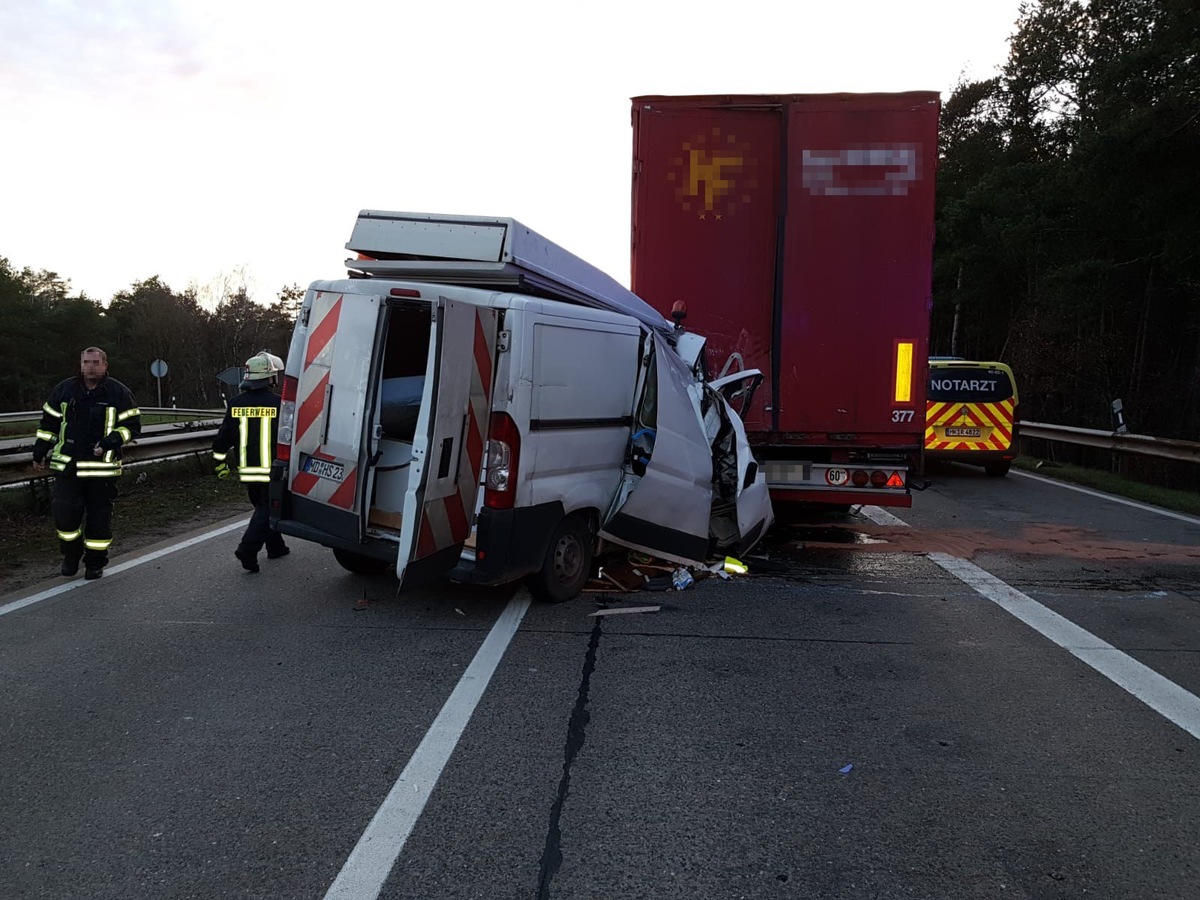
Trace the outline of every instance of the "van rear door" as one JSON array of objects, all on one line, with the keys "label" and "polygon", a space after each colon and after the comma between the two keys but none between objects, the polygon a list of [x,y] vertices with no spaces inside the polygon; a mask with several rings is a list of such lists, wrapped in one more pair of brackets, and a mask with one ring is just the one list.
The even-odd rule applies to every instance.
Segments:
[{"label": "van rear door", "polygon": [[413,444],[411,472],[404,503],[396,570],[402,589],[448,571],[457,561],[472,527],[489,421],[495,368],[498,324],[498,311],[440,296],[433,310],[430,354],[423,397]]},{"label": "van rear door", "polygon": [[328,524],[337,523],[337,532],[352,540],[362,535],[360,493],[365,460],[365,425],[372,367],[380,330],[381,298],[375,295],[321,291],[312,300],[302,368],[298,380],[293,465],[290,488],[293,494],[337,511]]}]

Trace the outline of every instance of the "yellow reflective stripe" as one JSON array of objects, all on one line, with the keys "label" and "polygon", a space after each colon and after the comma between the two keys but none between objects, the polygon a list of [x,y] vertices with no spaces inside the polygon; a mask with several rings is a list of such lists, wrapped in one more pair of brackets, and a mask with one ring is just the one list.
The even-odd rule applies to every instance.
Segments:
[{"label": "yellow reflective stripe", "polygon": [[220,461],[224,461],[228,453],[224,452],[217,453],[219,452],[214,451],[212,455],[215,460]]},{"label": "yellow reflective stripe", "polygon": [[84,544],[86,549],[97,550],[107,550],[110,546],[112,542],[112,539],[102,540],[86,539],[85,537]]},{"label": "yellow reflective stripe", "polygon": [[256,474],[261,473],[265,473],[269,474],[270,468],[269,466],[247,466],[245,467],[239,467],[239,471],[246,473],[251,473]]},{"label": "yellow reflective stripe", "polygon": [[97,471],[91,470],[81,470],[76,473],[76,477],[81,478],[107,478],[118,477],[122,474],[120,469],[112,469],[110,470]]},{"label": "yellow reflective stripe", "polygon": [[44,431],[39,429],[36,433],[36,439],[49,441],[55,439],[56,435],[52,432]]},{"label": "yellow reflective stripe", "polygon": [[43,411],[55,417],[61,419],[63,414],[59,411],[50,406],[48,402],[43,405]]},{"label": "yellow reflective stripe", "polygon": [[249,475],[239,470],[239,480],[244,483],[254,482],[255,483],[269,483],[270,479],[269,474],[253,475]]},{"label": "yellow reflective stripe", "polygon": [[131,431],[127,428],[123,426],[120,426],[114,430],[122,436],[123,442],[129,442],[132,436]]},{"label": "yellow reflective stripe", "polygon": [[249,435],[249,419],[242,416],[239,420],[239,461],[238,465],[239,469],[245,469],[247,466],[247,455]]},{"label": "yellow reflective stripe", "polygon": [[913,351],[914,347],[913,342],[902,341],[897,343],[896,348],[895,402],[900,403],[911,402],[912,398]]},{"label": "yellow reflective stripe", "polygon": [[123,421],[128,418],[140,415],[140,409],[136,408],[132,408],[118,414],[117,421]]},{"label": "yellow reflective stripe", "polygon": [[269,409],[273,416],[259,416],[259,437],[260,441],[259,456],[259,462],[262,467],[269,469],[269,463],[272,458],[271,435],[270,419],[273,417],[275,410]]},{"label": "yellow reflective stripe", "polygon": [[82,529],[78,529],[70,532],[58,531],[57,534],[60,539],[66,542],[70,542],[78,539],[82,534]]}]

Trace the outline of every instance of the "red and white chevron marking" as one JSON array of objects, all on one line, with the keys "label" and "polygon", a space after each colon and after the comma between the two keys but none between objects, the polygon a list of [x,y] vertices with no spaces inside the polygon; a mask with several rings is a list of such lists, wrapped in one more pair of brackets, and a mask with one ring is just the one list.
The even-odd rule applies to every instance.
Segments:
[{"label": "red and white chevron marking", "polygon": [[[333,461],[334,457],[322,452],[319,445],[324,421],[326,399],[337,329],[344,300],[344,295],[319,291],[314,298],[310,313],[310,332],[299,379],[294,446],[303,453],[318,459]],[[298,472],[291,483],[293,492],[317,501],[348,510],[356,498],[357,468],[351,464],[341,483],[304,472]]]},{"label": "red and white chevron marking", "polygon": [[470,533],[490,414],[496,348],[494,327],[496,312],[488,309],[476,309],[473,351],[474,363],[469,394],[469,410],[464,453],[460,453],[457,477],[458,491],[446,497],[430,500],[425,503],[417,539],[415,558],[423,559],[442,549],[464,542]]}]

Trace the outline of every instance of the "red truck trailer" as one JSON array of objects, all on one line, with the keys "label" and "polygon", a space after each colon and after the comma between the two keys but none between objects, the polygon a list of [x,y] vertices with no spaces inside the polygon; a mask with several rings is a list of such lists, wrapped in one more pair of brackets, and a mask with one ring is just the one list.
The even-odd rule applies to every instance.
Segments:
[{"label": "red truck trailer", "polygon": [[706,338],[708,377],[759,368],[765,377],[742,417],[776,503],[911,505],[910,477],[919,470],[924,439],[939,99],[937,92],[902,93],[686,96],[648,96],[633,98],[632,290],[668,316],[679,303],[686,308],[685,328]]}]

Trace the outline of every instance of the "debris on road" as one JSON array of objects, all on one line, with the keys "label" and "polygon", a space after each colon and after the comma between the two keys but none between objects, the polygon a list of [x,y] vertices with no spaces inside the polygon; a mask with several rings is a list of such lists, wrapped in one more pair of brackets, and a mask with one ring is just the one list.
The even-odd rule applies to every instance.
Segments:
[{"label": "debris on road", "polygon": [[602,609],[590,613],[588,617],[595,617],[626,614],[635,614],[657,612],[661,610],[661,606],[655,605],[651,606],[627,607],[618,607]]}]

